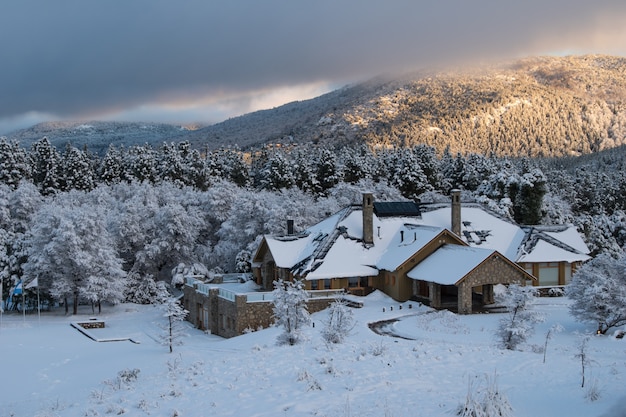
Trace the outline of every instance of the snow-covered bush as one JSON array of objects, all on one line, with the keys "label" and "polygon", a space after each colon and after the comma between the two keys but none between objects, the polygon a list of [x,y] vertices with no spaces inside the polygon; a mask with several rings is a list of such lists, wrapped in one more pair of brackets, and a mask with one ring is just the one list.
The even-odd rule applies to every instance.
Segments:
[{"label": "snow-covered bush", "polygon": [[486,382],[486,386],[476,385],[474,380],[469,381],[467,396],[463,404],[459,405],[456,411],[456,415],[460,417],[513,417],[513,410],[505,394],[498,387],[496,377],[491,378],[485,375]]},{"label": "snow-covered bush", "polygon": [[342,343],[349,333],[355,326],[353,313],[344,300],[337,299],[328,307],[328,315],[321,333],[323,339],[328,343]]},{"label": "snow-covered bush", "polygon": [[579,320],[597,323],[597,333],[604,334],[611,328],[617,327],[626,324],[626,255],[615,258],[607,254],[602,254],[582,266],[574,275],[571,282],[566,289],[567,296],[574,301],[570,307],[570,313]]},{"label": "snow-covered bush", "polygon": [[503,348],[512,350],[517,348],[520,344],[525,342],[532,334],[536,323],[543,321],[543,316],[532,309],[534,303],[536,298],[536,290],[532,287],[512,284],[506,290],[496,294],[496,302],[506,308],[507,312],[504,317],[500,320],[497,332],[497,337]]},{"label": "snow-covered bush", "polygon": [[286,282],[282,280],[274,281],[273,302],[274,306],[273,311],[277,326],[283,326],[284,332],[278,336],[278,344],[288,344],[293,345],[298,343],[302,337],[301,333],[302,327],[310,323],[310,317],[307,308],[306,302],[308,298],[308,294],[304,289],[304,283],[300,280]]}]

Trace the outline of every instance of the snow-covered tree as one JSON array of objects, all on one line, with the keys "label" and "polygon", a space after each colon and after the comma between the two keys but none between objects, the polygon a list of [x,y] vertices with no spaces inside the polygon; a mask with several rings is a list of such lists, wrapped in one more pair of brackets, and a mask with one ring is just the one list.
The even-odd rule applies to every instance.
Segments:
[{"label": "snow-covered tree", "polygon": [[151,275],[142,275],[136,272],[130,272],[128,275],[126,297],[125,301],[138,304],[163,304],[169,295],[164,281],[155,281]]},{"label": "snow-covered tree", "polygon": [[511,284],[505,289],[496,294],[496,303],[505,307],[507,311],[502,319],[500,320],[496,335],[502,347],[511,350],[515,349],[529,338],[534,331],[534,325],[543,320],[543,316],[541,315],[532,308],[536,300],[536,290],[530,286],[522,286],[515,284]]},{"label": "snow-covered tree", "polygon": [[116,302],[120,300],[119,291],[109,293],[105,290],[97,291],[89,284],[90,277],[100,276],[98,279],[105,279],[111,288],[119,288],[117,281],[124,279],[125,275],[112,238],[105,226],[105,215],[99,207],[91,204],[80,204],[81,194],[66,193],[60,195],[53,203],[43,206],[36,215],[27,240],[28,250],[28,260],[23,267],[25,276],[38,277],[40,285],[56,299],[73,299],[73,313],[76,314],[79,300],[88,298],[92,300]]},{"label": "snow-covered tree", "polygon": [[60,184],[61,158],[57,150],[52,146],[46,136],[33,144],[29,156],[33,182],[39,189],[42,194],[47,195],[52,194],[58,191]]},{"label": "snow-covered tree", "polygon": [[188,311],[184,309],[176,298],[172,297],[168,297],[162,305],[163,311],[163,315],[166,319],[165,323],[162,327],[164,331],[161,338],[162,344],[168,347],[171,354],[173,351],[173,346],[178,346],[182,344],[182,337],[186,336],[185,327],[182,323],[188,313]]},{"label": "snow-covered tree", "polygon": [[578,269],[566,289],[566,294],[573,302],[570,306],[570,311],[573,316],[582,321],[597,323],[597,332],[604,335],[609,329],[626,324],[626,254],[615,258],[607,254],[601,254]]},{"label": "snow-covered tree", "polygon": [[65,191],[70,190],[74,190],[89,191],[95,187],[95,180],[92,162],[84,152],[68,144],[61,160],[61,170],[60,183],[61,189]]},{"label": "snow-covered tree", "polygon": [[8,142],[5,137],[0,137],[0,183],[6,184],[12,188],[16,188],[19,182],[30,177],[30,167],[28,163],[28,158],[25,150],[19,146],[17,142]]},{"label": "snow-covered tree", "polygon": [[273,311],[277,326],[283,327],[283,333],[278,336],[278,343],[294,345],[300,342],[302,338],[301,329],[310,323],[310,317],[308,311],[306,302],[308,298],[308,294],[304,289],[304,284],[301,280],[289,281],[278,280],[274,282],[273,301]]},{"label": "snow-covered tree", "polygon": [[328,316],[325,321],[324,326],[321,332],[322,338],[329,343],[342,343],[348,335],[355,325],[352,310],[349,308],[344,300],[338,299],[331,304],[328,309]]}]

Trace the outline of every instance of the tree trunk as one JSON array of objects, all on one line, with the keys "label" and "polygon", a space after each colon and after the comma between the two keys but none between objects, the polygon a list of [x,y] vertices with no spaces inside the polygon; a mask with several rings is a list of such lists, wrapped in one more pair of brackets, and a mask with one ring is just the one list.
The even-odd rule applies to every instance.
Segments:
[{"label": "tree trunk", "polygon": [[77,314],[78,304],[78,299],[79,297],[77,292],[74,293],[73,308],[73,314],[75,315]]}]

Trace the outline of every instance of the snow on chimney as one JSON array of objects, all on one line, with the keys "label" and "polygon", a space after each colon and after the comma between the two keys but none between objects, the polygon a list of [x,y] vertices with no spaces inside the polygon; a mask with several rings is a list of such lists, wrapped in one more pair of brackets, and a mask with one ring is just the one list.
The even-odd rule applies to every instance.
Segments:
[{"label": "snow on chimney", "polygon": [[363,225],[363,242],[370,245],[374,243],[373,236],[373,194],[369,193],[364,193],[363,196],[362,217]]},{"label": "snow on chimney", "polygon": [[458,236],[461,237],[461,200],[460,202],[461,191],[457,189],[453,189],[450,193],[451,193],[451,231]]}]

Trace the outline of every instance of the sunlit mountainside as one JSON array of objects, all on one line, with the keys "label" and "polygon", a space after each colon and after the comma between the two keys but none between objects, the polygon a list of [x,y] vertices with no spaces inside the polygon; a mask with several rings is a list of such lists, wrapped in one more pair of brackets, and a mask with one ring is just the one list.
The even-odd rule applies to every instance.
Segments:
[{"label": "sunlit mountainside", "polygon": [[[440,152],[448,146],[451,152],[474,153],[516,156],[573,156],[615,147],[626,143],[626,58],[591,55],[564,57],[533,57],[501,65],[442,72],[423,72],[394,77],[382,77],[340,89],[310,100],[290,103],[276,108],[252,113],[192,131],[166,125],[122,124],[115,128],[116,124],[106,123],[110,130],[91,137],[87,145],[100,153],[109,143],[120,144],[149,143],[158,144],[166,140],[189,140],[194,147],[256,147],[266,143],[322,143],[344,145],[366,142],[374,146],[407,146],[423,143],[434,147]],[[85,132],[77,129],[75,124],[72,128],[62,127],[58,134],[52,128],[45,134],[58,146],[70,141],[76,146],[88,141]],[[8,137],[18,139],[25,145],[43,135],[40,125]]]}]

